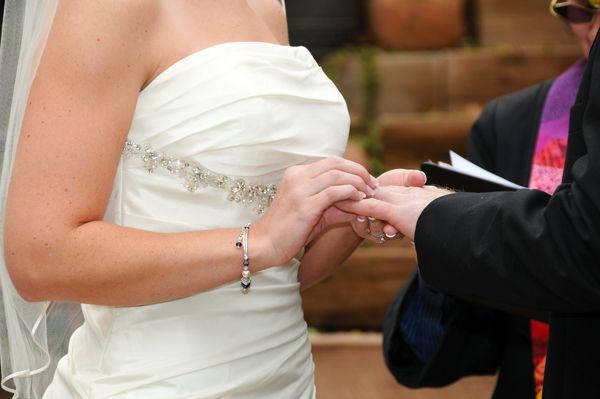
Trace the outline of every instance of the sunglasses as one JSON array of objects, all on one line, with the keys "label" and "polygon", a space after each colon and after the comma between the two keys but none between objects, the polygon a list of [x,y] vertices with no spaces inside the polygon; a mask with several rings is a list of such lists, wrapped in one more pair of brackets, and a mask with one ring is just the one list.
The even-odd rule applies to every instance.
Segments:
[{"label": "sunglasses", "polygon": [[581,23],[585,23],[590,22],[594,14],[600,13],[600,9],[592,8],[577,4],[569,2],[562,2],[558,3],[557,0],[552,0],[550,7],[550,12],[554,15],[559,16],[566,19],[572,23],[576,24]]}]

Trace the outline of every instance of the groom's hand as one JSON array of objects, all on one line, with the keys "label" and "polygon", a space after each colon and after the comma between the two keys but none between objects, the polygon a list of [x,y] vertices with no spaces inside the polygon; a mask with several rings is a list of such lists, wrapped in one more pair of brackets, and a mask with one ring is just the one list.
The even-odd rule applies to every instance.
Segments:
[{"label": "groom's hand", "polygon": [[[376,191],[374,197],[360,201],[342,201],[335,204],[337,208],[347,212],[368,216],[381,220],[384,220],[395,228],[402,234],[413,241],[418,218],[427,205],[438,198],[453,192],[432,186],[415,187],[397,186],[388,186],[384,187],[380,186]],[[400,176],[403,180],[409,178],[406,173],[400,173],[396,177]]]},{"label": "groom's hand", "polygon": [[[358,214],[355,221],[351,222],[356,233],[361,237],[375,242],[382,243],[388,240],[393,239],[398,240],[403,238],[403,235],[392,225],[383,220]],[[403,186],[422,187],[426,182],[426,177],[424,173],[416,170],[395,169],[387,172],[381,175],[376,179],[379,186],[385,186],[390,185]]]},{"label": "groom's hand", "polygon": [[[378,219],[372,217],[368,218],[360,214],[352,224],[356,233],[363,238],[376,242],[382,243],[392,239],[399,240],[404,237],[395,227],[384,220]],[[399,186],[422,187],[426,182],[426,178],[425,173],[415,170],[394,169],[379,176],[377,179],[379,186]],[[385,237],[382,241],[381,237]]]}]

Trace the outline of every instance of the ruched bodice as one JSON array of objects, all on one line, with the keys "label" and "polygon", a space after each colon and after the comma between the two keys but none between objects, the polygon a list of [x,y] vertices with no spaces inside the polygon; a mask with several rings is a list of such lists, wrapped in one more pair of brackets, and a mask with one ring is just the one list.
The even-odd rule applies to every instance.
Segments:
[{"label": "ruched bodice", "polygon": [[[247,186],[275,187],[287,168],[293,165],[312,163],[328,156],[344,154],[350,120],[343,98],[306,49],[254,42],[220,44],[186,57],[163,72],[140,93],[128,139],[117,173],[105,220],[129,227],[160,232],[178,232],[242,226],[261,217],[255,202],[235,201],[230,187],[219,187],[218,181],[242,182]],[[55,379],[45,397],[57,399],[94,398],[311,398],[315,396],[312,361],[297,279],[299,256],[286,265],[273,267],[252,275],[252,289],[247,293],[240,292],[239,280],[184,299],[154,305],[129,308],[83,305],[86,322],[71,338],[69,355],[61,360]],[[190,176],[207,175],[219,178],[209,184],[200,178],[197,187],[190,188]],[[195,167],[203,173],[191,171]]]},{"label": "ruched bodice", "polygon": [[[349,119],[342,95],[323,73],[307,50],[302,47],[286,47],[256,42],[221,44],[194,54],[176,63],[160,75],[140,93],[129,137],[133,142],[205,167],[209,170],[254,185],[269,185],[277,183],[288,166],[311,163],[331,155],[342,155],[348,135]],[[143,224],[148,220],[160,231],[179,231],[239,226],[258,218],[252,206],[246,207],[226,200],[227,192],[213,188],[199,189],[191,195],[184,187],[184,181],[164,168],[157,168],[150,177],[137,156],[122,162],[106,218],[135,228],[138,220]],[[158,206],[139,206],[152,203]]]}]

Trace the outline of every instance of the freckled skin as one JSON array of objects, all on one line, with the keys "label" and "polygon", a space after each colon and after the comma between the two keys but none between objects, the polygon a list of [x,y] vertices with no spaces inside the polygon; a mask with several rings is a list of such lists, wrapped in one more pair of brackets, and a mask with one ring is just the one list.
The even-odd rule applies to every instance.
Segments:
[{"label": "freckled skin", "polygon": [[[7,265],[15,286],[26,300],[37,301],[54,300],[105,305],[136,306],[189,296],[240,278],[240,259],[232,244],[239,233],[238,228],[171,234],[163,234],[122,227],[103,221],[118,164],[133,116],[139,92],[163,71],[184,57],[219,43],[242,41],[256,41],[288,45],[285,16],[277,0],[196,1],[172,0],[61,0],[29,97],[12,174],[6,214],[4,240]],[[253,227],[252,268],[258,270],[286,262],[299,251],[288,257],[280,240],[289,237],[289,226],[306,226],[306,221],[282,199],[279,206],[273,206]],[[327,230],[307,247],[299,278],[304,287],[330,274],[360,242],[349,226],[339,229]],[[312,198],[307,195],[308,180],[305,176],[306,189],[301,186],[277,193],[280,198]],[[369,176],[367,171],[345,163],[352,174],[361,178],[356,188],[365,193]],[[337,171],[342,166],[332,159],[326,166]],[[338,248],[334,254],[328,248]]]}]

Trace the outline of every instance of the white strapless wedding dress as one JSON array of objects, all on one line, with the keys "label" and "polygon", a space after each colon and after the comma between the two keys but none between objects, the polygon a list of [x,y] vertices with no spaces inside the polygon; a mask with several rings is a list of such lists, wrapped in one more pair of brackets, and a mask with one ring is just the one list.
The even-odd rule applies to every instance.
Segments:
[{"label": "white strapless wedding dress", "polygon": [[[277,184],[288,166],[311,163],[329,156],[343,154],[349,129],[349,117],[344,99],[306,49],[255,42],[221,44],[191,55],[171,66],[140,93],[126,148],[119,166],[105,220],[134,228],[167,233],[243,226],[260,218],[260,206],[268,203],[269,191],[267,187]],[[85,323],[71,337],[68,355],[61,359],[53,382],[46,393],[44,399],[159,398],[252,398],[269,399],[315,398],[314,371],[297,278],[300,255],[286,265],[273,267],[252,275],[252,288],[245,294],[241,292],[239,280],[193,296],[170,302],[140,307],[115,307],[83,305]]]}]

